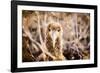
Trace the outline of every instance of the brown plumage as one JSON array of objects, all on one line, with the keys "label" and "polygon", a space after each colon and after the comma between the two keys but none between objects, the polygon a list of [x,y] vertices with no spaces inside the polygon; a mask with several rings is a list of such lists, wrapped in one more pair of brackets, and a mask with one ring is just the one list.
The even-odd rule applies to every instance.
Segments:
[{"label": "brown plumage", "polygon": [[48,24],[46,32],[46,46],[48,50],[48,52],[50,52],[55,58],[55,60],[64,60],[65,59],[63,55],[62,48],[62,32],[63,34],[62,30],[61,25],[57,23],[52,23]]}]

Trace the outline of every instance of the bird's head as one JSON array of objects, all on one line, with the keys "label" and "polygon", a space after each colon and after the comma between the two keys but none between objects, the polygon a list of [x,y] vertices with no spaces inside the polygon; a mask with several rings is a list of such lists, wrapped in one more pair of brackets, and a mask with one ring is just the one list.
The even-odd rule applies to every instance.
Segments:
[{"label": "bird's head", "polygon": [[49,32],[47,34],[49,35],[53,42],[51,43],[53,43],[53,47],[55,47],[55,45],[57,38],[61,38],[62,34],[62,29],[60,24],[58,23],[50,23],[47,28],[47,32]]}]

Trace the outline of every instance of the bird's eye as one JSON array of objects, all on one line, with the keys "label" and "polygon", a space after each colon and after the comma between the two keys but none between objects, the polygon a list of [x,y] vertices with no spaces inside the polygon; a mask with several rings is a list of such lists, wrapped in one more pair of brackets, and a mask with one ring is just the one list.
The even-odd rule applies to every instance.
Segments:
[{"label": "bird's eye", "polygon": [[58,30],[59,33],[60,29],[60,27]]},{"label": "bird's eye", "polygon": [[31,31],[34,32],[38,29],[36,28],[32,28]]},{"label": "bird's eye", "polygon": [[50,29],[47,30],[52,31]]}]

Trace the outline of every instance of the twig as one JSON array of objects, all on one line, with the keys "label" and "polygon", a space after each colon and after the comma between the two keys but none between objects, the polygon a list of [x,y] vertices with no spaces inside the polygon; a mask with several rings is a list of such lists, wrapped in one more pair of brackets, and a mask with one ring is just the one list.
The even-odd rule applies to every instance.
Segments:
[{"label": "twig", "polygon": [[[24,26],[23,29],[24,32],[29,38],[32,42],[33,43],[37,44],[39,46],[43,53],[44,53],[50,57],[54,59],[55,59],[55,57],[45,50],[41,48],[44,47],[40,45],[42,44],[40,44],[34,40],[33,39],[30,33],[24,30]],[[44,48],[46,48],[45,46]],[[44,45],[44,44],[43,43],[43,45]]]}]

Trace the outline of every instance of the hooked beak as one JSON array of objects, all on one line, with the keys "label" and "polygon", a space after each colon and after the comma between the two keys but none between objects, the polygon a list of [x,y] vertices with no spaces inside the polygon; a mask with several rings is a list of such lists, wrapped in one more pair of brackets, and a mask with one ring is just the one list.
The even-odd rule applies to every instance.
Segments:
[{"label": "hooked beak", "polygon": [[52,37],[53,45],[53,49],[55,47],[56,39],[57,37],[55,32],[53,30],[52,34],[51,39]]}]

